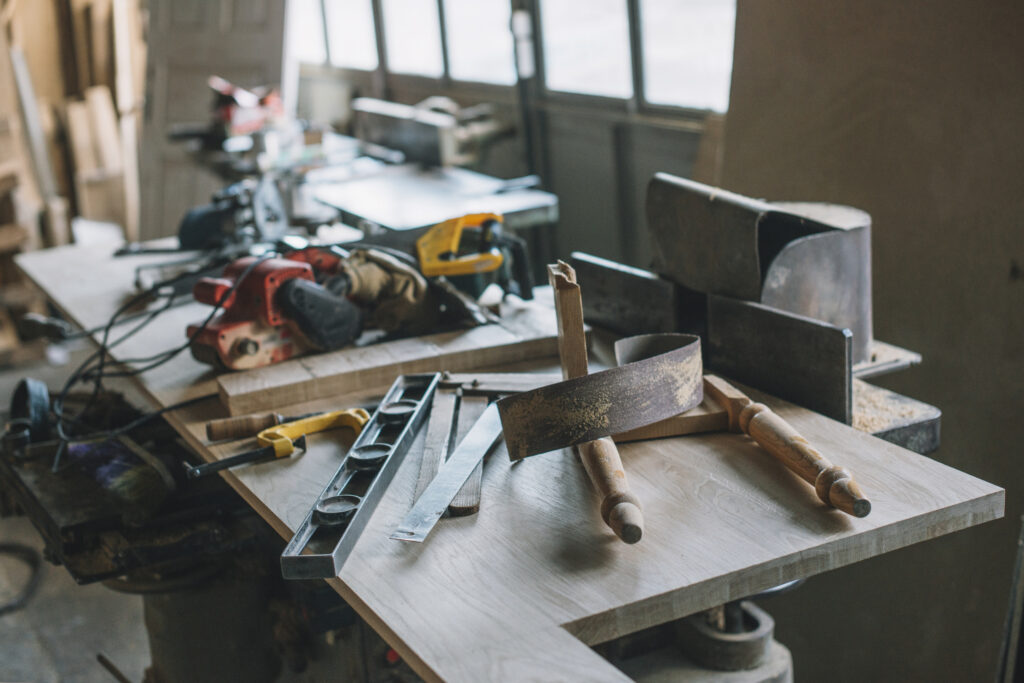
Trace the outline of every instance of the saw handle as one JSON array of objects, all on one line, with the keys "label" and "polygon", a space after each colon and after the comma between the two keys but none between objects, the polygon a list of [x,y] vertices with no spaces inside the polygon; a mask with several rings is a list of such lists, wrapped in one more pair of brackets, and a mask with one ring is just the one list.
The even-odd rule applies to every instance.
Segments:
[{"label": "saw handle", "polygon": [[206,428],[207,439],[212,442],[249,437],[265,429],[281,424],[285,420],[284,416],[278,413],[272,412],[271,413],[247,415],[214,420],[207,423]]},{"label": "saw handle", "polygon": [[621,540],[628,544],[637,543],[642,538],[644,522],[639,500],[630,490],[619,452],[611,438],[606,437],[581,444],[576,447],[583,465],[602,500],[600,509],[603,520]]},{"label": "saw handle", "polygon": [[754,402],[740,391],[720,378],[706,374],[704,382],[705,392],[716,402],[728,412],[731,431],[746,433],[784,465],[814,487],[819,499],[827,505],[834,507],[855,517],[865,517],[871,512],[871,504],[847,470],[832,464],[786,421],[764,404]]}]

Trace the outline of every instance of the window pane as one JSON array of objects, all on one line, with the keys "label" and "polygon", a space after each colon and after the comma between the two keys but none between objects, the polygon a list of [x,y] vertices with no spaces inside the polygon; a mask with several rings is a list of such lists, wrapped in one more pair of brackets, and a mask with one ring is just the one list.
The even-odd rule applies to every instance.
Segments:
[{"label": "window pane", "polygon": [[450,74],[453,79],[500,84],[513,84],[516,79],[513,59],[514,55],[513,41],[510,28],[510,0],[444,0]]},{"label": "window pane", "polygon": [[640,6],[643,41],[645,99],[653,103],[674,105],[727,112],[731,77],[735,23],[735,0],[641,0]]},{"label": "window pane", "polygon": [[438,77],[443,76],[443,63],[440,36],[440,27],[436,0],[382,0],[388,68],[392,72]]},{"label": "window pane", "polygon": [[553,90],[626,98],[632,96],[632,80],[626,0],[541,0],[541,17],[546,85]]},{"label": "window pane", "polygon": [[325,0],[325,5],[331,62],[335,66],[367,70],[375,70],[378,65],[378,59],[372,10],[370,0]]},{"label": "window pane", "polygon": [[324,41],[322,17],[319,0],[292,0],[288,7],[289,14],[288,21],[288,50],[297,61],[304,63],[323,64],[326,60],[326,51]]}]

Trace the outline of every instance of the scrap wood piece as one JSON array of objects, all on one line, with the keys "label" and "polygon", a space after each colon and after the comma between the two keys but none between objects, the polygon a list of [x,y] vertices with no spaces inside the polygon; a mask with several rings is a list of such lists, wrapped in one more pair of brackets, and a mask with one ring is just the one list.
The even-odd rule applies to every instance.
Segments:
[{"label": "scrap wood piece", "polygon": [[335,395],[340,391],[352,392],[386,386],[396,374],[441,371],[465,372],[475,368],[500,366],[535,358],[552,357],[557,351],[557,335],[552,331],[553,311],[538,304],[529,303],[514,307],[502,319],[501,325],[489,324],[470,329],[398,340],[304,357],[249,371],[221,375],[217,380],[222,402],[232,416],[270,410],[277,406],[310,401]]}]

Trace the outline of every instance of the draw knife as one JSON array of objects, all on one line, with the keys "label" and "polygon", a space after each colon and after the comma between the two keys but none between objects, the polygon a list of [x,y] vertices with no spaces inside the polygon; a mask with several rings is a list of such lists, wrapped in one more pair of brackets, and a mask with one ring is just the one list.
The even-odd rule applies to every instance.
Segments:
[{"label": "draw knife", "polygon": [[446,462],[440,468],[437,475],[429,484],[401,523],[391,535],[390,539],[422,543],[434,527],[478,464],[493,447],[502,434],[501,422],[496,404],[490,403]]}]

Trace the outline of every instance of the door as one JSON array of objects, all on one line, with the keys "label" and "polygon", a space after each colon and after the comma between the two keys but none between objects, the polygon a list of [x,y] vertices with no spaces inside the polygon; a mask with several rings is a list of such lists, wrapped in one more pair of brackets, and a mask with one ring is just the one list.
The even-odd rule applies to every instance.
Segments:
[{"label": "door", "polygon": [[[209,201],[211,194],[224,184],[215,175],[196,164],[179,144],[167,141],[167,132],[175,124],[208,121],[213,97],[207,85],[208,75],[216,74],[244,87],[282,83],[283,74],[286,0],[150,0],[149,54],[147,72],[147,93],[141,153],[142,182],[140,236],[145,239],[175,234],[180,219],[189,208]],[[284,92],[286,104],[292,99]]]}]

